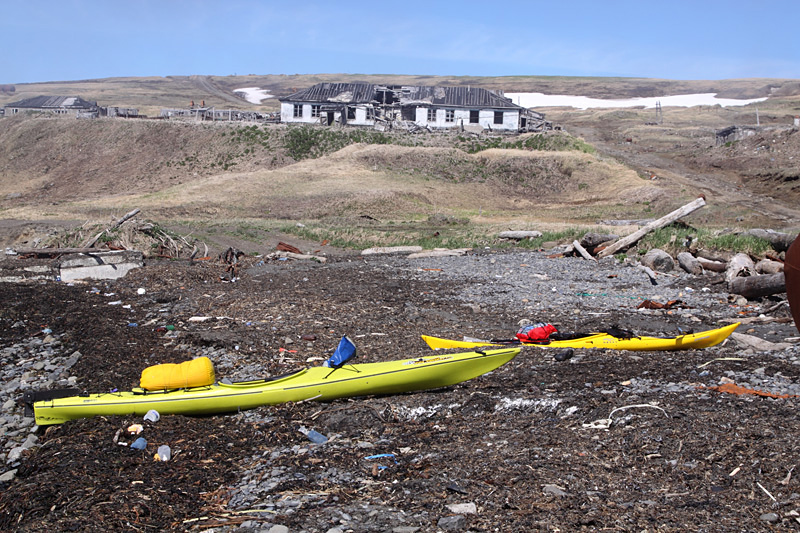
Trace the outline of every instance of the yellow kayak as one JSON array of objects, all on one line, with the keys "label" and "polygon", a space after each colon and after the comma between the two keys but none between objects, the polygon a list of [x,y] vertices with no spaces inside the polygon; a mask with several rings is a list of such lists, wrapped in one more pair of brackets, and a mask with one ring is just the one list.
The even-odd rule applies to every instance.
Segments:
[{"label": "yellow kayak", "polygon": [[484,346],[512,345],[533,346],[544,348],[601,348],[617,350],[646,351],[664,351],[698,349],[710,347],[719,344],[729,336],[741,323],[737,322],[717,329],[665,338],[657,337],[643,336],[624,338],[615,337],[607,333],[593,333],[583,337],[565,340],[553,340],[543,343],[522,343],[516,340],[502,341],[477,340],[473,341],[458,341],[422,335],[423,340],[433,349],[472,349]]},{"label": "yellow kayak", "polygon": [[356,396],[394,394],[450,386],[476,377],[491,371],[513,359],[520,351],[519,347],[429,356],[396,361],[345,365],[339,368],[313,367],[276,379],[214,384],[206,386],[155,392],[137,389],[127,392],[75,395],[60,398],[40,399],[46,393],[31,393],[24,398],[33,411],[37,425],[59,424],[69,420],[100,415],[143,415],[153,408],[161,414],[202,415],[237,411],[261,406],[306,400],[323,401]]}]

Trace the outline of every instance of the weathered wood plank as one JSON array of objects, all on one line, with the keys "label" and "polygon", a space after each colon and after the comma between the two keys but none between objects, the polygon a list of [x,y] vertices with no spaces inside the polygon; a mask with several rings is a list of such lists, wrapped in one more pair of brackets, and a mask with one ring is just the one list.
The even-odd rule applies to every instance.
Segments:
[{"label": "weathered wood plank", "polygon": [[705,199],[701,196],[695,200],[668,214],[658,219],[630,235],[625,237],[598,253],[598,258],[606,257],[626,248],[641,239],[643,236],[652,231],[668,225],[676,220],[685,216],[706,205]]}]

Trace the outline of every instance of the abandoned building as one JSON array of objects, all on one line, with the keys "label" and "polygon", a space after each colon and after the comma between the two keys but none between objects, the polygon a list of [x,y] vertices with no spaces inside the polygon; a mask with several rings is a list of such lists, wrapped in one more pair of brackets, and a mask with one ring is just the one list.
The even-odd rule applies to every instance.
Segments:
[{"label": "abandoned building", "polygon": [[81,113],[85,113],[100,112],[96,102],[90,102],[76,96],[37,96],[10,103],[4,106],[6,116],[10,116],[24,112],[46,112],[54,114],[67,115],[75,115]]},{"label": "abandoned building", "polygon": [[468,87],[416,86],[383,86],[362,82],[352,83],[321,83],[280,99],[281,105],[281,123],[308,123],[328,125],[345,125],[374,127],[378,129],[404,123],[427,129],[441,129],[460,128],[478,132],[482,130],[512,132],[549,129],[549,124],[541,114],[515,104],[503,95],[483,88]]},{"label": "abandoned building", "polygon": [[76,96],[37,96],[4,105],[5,116],[12,116],[19,113],[32,112],[48,113],[81,118],[95,118],[99,116],[122,117],[138,117],[138,110],[134,108],[106,107],[97,106],[97,102],[90,102]]}]

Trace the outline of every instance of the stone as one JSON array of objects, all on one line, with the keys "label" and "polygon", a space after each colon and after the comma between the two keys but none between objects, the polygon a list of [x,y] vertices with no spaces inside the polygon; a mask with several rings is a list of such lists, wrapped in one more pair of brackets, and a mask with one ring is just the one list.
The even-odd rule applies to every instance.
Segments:
[{"label": "stone", "polygon": [[546,494],[562,497],[569,495],[562,488],[552,484],[548,484],[543,486],[543,492]]},{"label": "stone", "polygon": [[464,530],[466,523],[466,517],[463,515],[454,515],[450,516],[444,517],[438,520],[437,525],[440,529],[447,531],[455,531]]},{"label": "stone", "polygon": [[672,257],[666,252],[657,248],[649,250],[642,258],[641,261],[642,265],[646,266],[657,272],[669,272],[673,270],[675,266],[675,263]]},{"label": "stone", "polygon": [[477,510],[476,503],[472,502],[465,503],[449,504],[446,507],[452,512],[458,514],[476,514]]}]

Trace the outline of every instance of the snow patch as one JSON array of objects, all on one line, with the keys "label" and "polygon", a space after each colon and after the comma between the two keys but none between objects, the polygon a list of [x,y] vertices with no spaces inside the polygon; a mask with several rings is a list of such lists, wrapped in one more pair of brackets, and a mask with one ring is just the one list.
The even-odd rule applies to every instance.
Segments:
[{"label": "snow patch", "polygon": [[655,108],[658,102],[663,107],[691,107],[704,105],[737,106],[742,106],[763,101],[768,98],[745,99],[731,99],[717,98],[715,93],[705,93],[656,97],[620,99],[600,99],[581,96],[559,95],[549,95],[541,93],[505,93],[505,96],[511,99],[513,103],[527,108],[536,107],[571,107],[583,110],[590,108],[605,108],[636,107]]},{"label": "snow patch", "polygon": [[262,100],[272,98],[275,96],[270,94],[270,90],[266,89],[262,89],[258,87],[250,87],[248,88],[243,88],[235,89],[233,93],[243,93],[245,100],[251,103],[256,104],[260,104]]}]

